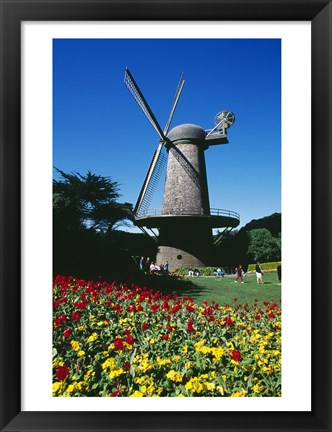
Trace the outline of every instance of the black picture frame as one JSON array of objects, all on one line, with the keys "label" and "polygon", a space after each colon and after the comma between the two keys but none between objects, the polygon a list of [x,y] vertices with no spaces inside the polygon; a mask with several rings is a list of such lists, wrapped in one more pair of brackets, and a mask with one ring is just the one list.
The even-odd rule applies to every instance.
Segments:
[{"label": "black picture frame", "polygon": [[[1,280],[0,303],[1,346],[0,351],[0,431],[6,431],[185,431],[273,431],[331,431],[331,340],[331,175],[331,83],[332,4],[330,0],[151,0],[64,0],[0,0],[1,26],[1,147],[0,162],[1,166],[0,237],[0,276]],[[149,412],[21,412],[21,189],[21,21],[106,21],[110,20],[153,20],[282,21],[310,21],[312,28],[312,226],[311,234],[312,246],[312,344],[311,351],[312,369],[304,379],[312,379],[312,410],[307,412]],[[308,355],[308,346],[298,356]],[[304,242],[309,235],[303,232]]]}]

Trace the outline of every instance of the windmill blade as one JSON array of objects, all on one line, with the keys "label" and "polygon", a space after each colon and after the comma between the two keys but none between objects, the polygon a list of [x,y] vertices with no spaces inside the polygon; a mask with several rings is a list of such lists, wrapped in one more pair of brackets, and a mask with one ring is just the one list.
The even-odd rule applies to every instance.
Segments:
[{"label": "windmill blade", "polygon": [[164,132],[163,132],[165,136],[167,135],[171,122],[176,108],[180,95],[182,91],[185,80],[183,79],[184,74],[182,73],[174,99],[172,107],[168,121],[164,129]]},{"label": "windmill blade", "polygon": [[161,153],[163,146],[163,141],[160,141],[158,147],[155,151],[148,170],[136,204],[134,210],[135,217],[141,217],[147,214],[149,208],[158,184],[160,178],[164,167],[166,162],[166,157]]},{"label": "windmill blade", "polygon": [[167,139],[161,128],[148,104],[138,86],[128,68],[126,68],[125,71],[124,83],[146,116],[158,134],[163,143],[167,141]]}]

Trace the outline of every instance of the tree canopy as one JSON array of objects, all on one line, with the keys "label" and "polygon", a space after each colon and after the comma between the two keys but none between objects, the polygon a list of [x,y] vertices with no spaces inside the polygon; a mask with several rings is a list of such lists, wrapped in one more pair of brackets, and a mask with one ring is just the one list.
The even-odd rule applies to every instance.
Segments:
[{"label": "tree canopy", "polygon": [[66,173],[61,170],[56,168],[61,176],[61,180],[53,180],[53,203],[55,228],[61,230],[70,231],[84,229],[91,229],[97,232],[105,233],[116,228],[121,224],[125,224],[128,220],[132,220],[132,205],[128,203],[118,203],[117,201],[120,196],[118,183],[110,178],[94,174],[88,171],[86,175],[82,175],[76,172]]},{"label": "tree canopy", "polygon": [[249,237],[249,241],[248,254],[256,261],[272,261],[276,259],[280,259],[280,243],[272,235],[270,231],[265,228],[259,229],[254,229],[248,232]]}]

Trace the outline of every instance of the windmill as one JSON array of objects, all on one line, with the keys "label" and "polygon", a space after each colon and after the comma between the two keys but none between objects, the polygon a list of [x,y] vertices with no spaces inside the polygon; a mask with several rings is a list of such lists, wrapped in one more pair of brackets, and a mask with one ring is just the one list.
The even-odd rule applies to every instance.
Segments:
[{"label": "windmill", "polygon": [[[239,224],[239,215],[232,211],[210,208],[204,151],[213,145],[224,144],[228,143],[227,129],[234,124],[235,118],[233,113],[229,111],[221,111],[215,117],[215,126],[207,130],[193,124],[183,124],[175,127],[169,132],[170,125],[184,85],[183,73],[179,82],[166,126],[162,129],[129,70],[126,67],[124,83],[156,131],[159,136],[159,142],[148,169],[134,209],[135,225],[158,241],[157,264],[167,260],[171,271],[181,267],[201,267],[213,263],[213,254],[215,247],[227,233]],[[150,206],[167,159],[168,159],[162,206],[161,210],[151,210]],[[214,240],[212,232],[212,228],[224,228]]]}]

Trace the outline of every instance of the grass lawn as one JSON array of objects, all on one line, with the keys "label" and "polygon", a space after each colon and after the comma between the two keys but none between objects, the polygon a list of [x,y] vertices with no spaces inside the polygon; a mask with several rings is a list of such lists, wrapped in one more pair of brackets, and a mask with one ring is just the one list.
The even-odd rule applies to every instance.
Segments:
[{"label": "grass lawn", "polygon": [[281,297],[281,285],[278,280],[276,272],[264,273],[264,285],[256,285],[256,274],[250,274],[244,277],[244,283],[235,283],[235,276],[225,276],[224,278],[210,277],[191,277],[190,280],[194,283],[194,287],[186,289],[187,294],[194,298],[199,305],[206,300],[209,304],[213,301],[222,305],[227,303],[234,305],[234,297],[236,297],[238,303],[253,305],[257,299],[260,302],[272,300],[279,304]]}]

